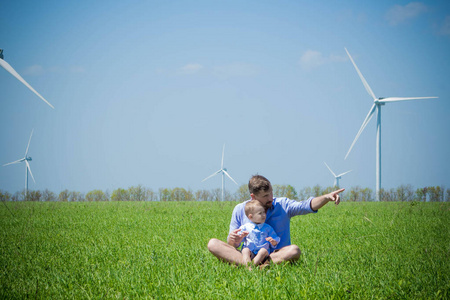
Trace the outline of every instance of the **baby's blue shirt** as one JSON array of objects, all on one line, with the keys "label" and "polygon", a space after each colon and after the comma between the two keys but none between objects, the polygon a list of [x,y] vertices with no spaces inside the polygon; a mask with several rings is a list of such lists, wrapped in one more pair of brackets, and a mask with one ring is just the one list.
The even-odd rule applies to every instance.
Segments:
[{"label": "baby's blue shirt", "polygon": [[276,248],[272,244],[267,241],[266,238],[271,237],[278,243],[281,241],[272,227],[266,223],[258,224],[250,222],[240,226],[241,231],[246,231],[250,233],[245,237],[243,241],[244,243],[244,247],[246,247],[256,254],[261,248],[265,248],[267,250],[271,253],[270,248]]}]

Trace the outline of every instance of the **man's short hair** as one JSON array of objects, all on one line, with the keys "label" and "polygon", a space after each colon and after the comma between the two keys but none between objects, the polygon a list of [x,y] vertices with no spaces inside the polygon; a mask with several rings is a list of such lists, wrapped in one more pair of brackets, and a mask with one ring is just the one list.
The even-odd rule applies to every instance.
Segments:
[{"label": "man's short hair", "polygon": [[257,194],[261,191],[267,192],[270,189],[271,185],[270,181],[268,179],[261,175],[253,175],[250,179],[248,185],[249,190],[250,194]]},{"label": "man's short hair", "polygon": [[265,209],[263,205],[257,200],[250,200],[245,204],[245,208],[244,210],[247,217],[250,215],[248,214],[254,214],[255,210],[257,207],[261,207],[261,208]]}]

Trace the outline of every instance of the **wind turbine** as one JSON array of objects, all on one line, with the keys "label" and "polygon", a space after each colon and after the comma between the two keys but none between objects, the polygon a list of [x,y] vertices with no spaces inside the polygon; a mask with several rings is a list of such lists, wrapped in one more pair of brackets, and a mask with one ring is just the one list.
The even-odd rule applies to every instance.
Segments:
[{"label": "wind turbine", "polygon": [[357,66],[349,53],[345,47],[346,51],[358,74],[366,90],[373,99],[374,103],[372,106],[356,136],[347,153],[345,159],[347,158],[357,140],[373,116],[376,109],[377,111],[377,129],[376,152],[376,200],[380,201],[381,177],[381,106],[385,105],[386,103],[393,102],[409,100],[424,99],[439,98],[437,97],[399,97],[377,98],[373,92]]},{"label": "wind turbine", "polygon": [[224,184],[225,180],[224,176],[226,175],[228,177],[237,185],[238,185],[236,181],[229,175],[226,168],[224,168],[224,153],[225,145],[224,143],[222,157],[221,169],[217,171],[211,175],[201,181],[203,182],[216,175],[222,173],[222,201],[224,201],[224,188],[225,188]]},{"label": "wind turbine", "polygon": [[31,139],[34,129],[33,129],[30,136],[27,148],[26,147],[25,157],[16,161],[5,164],[2,166],[5,166],[22,162],[25,162],[26,166],[25,182],[26,198],[28,194],[28,172],[29,172],[34,182],[35,182],[35,180],[31,171],[31,169],[29,163],[32,159],[32,158],[28,156],[28,152]]},{"label": "wind turbine", "polygon": [[325,161],[324,163],[329,170],[335,178],[334,185],[336,187],[339,189],[339,178],[340,180],[342,176],[352,171],[352,170],[342,173],[338,175],[336,175],[326,163]]},{"label": "wind turbine", "polygon": [[7,71],[15,77],[33,92],[39,97],[52,108],[54,108],[50,103],[35,90],[12,68],[4,59],[3,61],[3,49],[0,49],[0,66],[1,66]]}]

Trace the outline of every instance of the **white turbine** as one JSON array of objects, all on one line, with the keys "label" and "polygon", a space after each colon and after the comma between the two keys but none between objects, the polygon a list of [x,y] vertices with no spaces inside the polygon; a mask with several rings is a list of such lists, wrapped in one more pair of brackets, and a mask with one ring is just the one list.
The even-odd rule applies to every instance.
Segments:
[{"label": "white turbine", "polygon": [[339,178],[340,180],[342,176],[352,171],[353,170],[347,171],[338,175],[336,175],[326,163],[325,161],[324,163],[329,170],[335,178],[334,185],[336,187],[339,189]]},{"label": "white turbine", "polygon": [[3,51],[4,50],[0,49],[0,66],[1,66],[7,71],[15,77],[27,87],[34,93],[39,97],[52,108],[54,108],[51,104],[27,83],[5,60],[3,60]]},{"label": "white turbine", "polygon": [[28,156],[28,152],[31,140],[31,139],[34,129],[33,129],[30,136],[28,144],[26,150],[24,158],[20,159],[16,161],[5,164],[2,166],[5,166],[22,162],[25,162],[26,166],[25,182],[25,186],[26,196],[27,198],[28,192],[28,172],[29,172],[34,182],[35,182],[35,180],[31,171],[30,165],[29,162],[30,160],[31,162],[32,158]]},{"label": "white turbine", "polygon": [[222,201],[224,201],[224,192],[225,188],[224,181],[224,175],[225,175],[231,179],[236,185],[238,185],[236,181],[229,175],[226,168],[224,168],[224,153],[225,145],[224,143],[223,149],[221,167],[222,168],[211,175],[201,181],[203,182],[212,177],[218,174],[222,173]]},{"label": "white turbine", "polygon": [[389,102],[393,102],[409,100],[424,99],[439,98],[437,97],[399,97],[377,98],[373,92],[357,66],[349,53],[345,47],[346,51],[360,78],[366,90],[373,99],[374,103],[366,117],[347,153],[345,159],[347,158],[353,147],[356,142],[364,129],[367,125],[371,119],[376,109],[377,111],[377,129],[376,152],[376,200],[380,202],[380,197],[379,193],[381,188],[381,106],[382,106]]}]

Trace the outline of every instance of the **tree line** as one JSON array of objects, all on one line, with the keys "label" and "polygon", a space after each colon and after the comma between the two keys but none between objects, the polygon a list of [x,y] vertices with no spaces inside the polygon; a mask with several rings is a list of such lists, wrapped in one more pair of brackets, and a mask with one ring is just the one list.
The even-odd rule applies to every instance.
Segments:
[{"label": "tree line", "polygon": [[[39,202],[58,201],[62,202],[125,201],[221,201],[221,189],[203,190],[194,191],[178,187],[172,188],[161,188],[157,191],[139,185],[130,187],[127,189],[119,188],[110,193],[109,191],[93,190],[85,194],[75,191],[64,190],[57,194],[47,189],[42,191],[38,190],[29,190],[27,194],[25,190],[11,194],[6,191],[0,190],[0,201],[30,201]],[[433,186],[415,189],[410,185],[403,185],[387,190],[383,189],[379,192],[381,201],[408,201],[431,202],[439,202],[450,201],[450,189],[446,189],[441,186]],[[273,196],[286,197],[296,200],[304,200],[310,197],[326,194],[336,190],[336,187],[321,187],[319,184],[312,187],[305,187],[297,192],[293,186],[289,185],[280,185],[277,184],[273,185]],[[356,186],[348,189],[342,193],[342,201],[361,202],[374,201],[375,196],[373,189]],[[226,201],[244,201],[250,199],[250,195],[246,184],[242,184],[234,194],[226,191],[224,197]]]},{"label": "tree line", "polygon": [[[44,202],[51,201],[69,202],[116,201],[221,201],[221,189],[203,190],[194,191],[178,187],[172,188],[160,188],[157,192],[138,184],[127,189],[119,188],[110,193],[109,191],[93,190],[85,194],[75,191],[63,190],[58,195],[47,189],[42,191],[38,190],[29,190],[27,194],[24,190],[11,194],[0,189],[0,201],[40,201]],[[410,185],[403,185],[387,190],[383,189],[379,192],[381,201],[408,201],[431,202],[439,202],[450,201],[450,189],[446,189],[441,186],[433,186],[415,189]],[[334,187],[321,187],[319,184],[312,187],[305,187],[297,192],[293,186],[277,184],[273,185],[273,196],[285,197],[296,200],[302,200],[312,197],[329,193],[337,189]],[[342,194],[342,201],[362,202],[369,201],[374,201],[375,197],[373,189],[356,186],[348,189]],[[242,184],[234,194],[226,191],[224,197],[226,201],[244,201],[250,199],[247,184]]]}]

